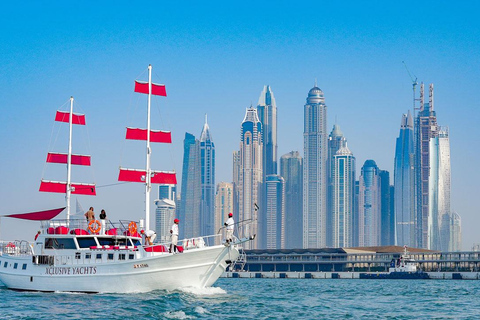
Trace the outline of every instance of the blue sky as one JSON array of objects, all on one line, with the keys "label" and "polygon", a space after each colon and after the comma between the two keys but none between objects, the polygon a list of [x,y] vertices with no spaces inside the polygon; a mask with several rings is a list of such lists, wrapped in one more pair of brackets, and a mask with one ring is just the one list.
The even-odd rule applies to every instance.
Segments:
[{"label": "blue sky", "polygon": [[[154,99],[152,126],[173,131],[173,146],[154,146],[153,167],[161,170],[176,169],[180,181],[184,133],[188,131],[199,137],[206,112],[217,149],[217,181],[231,181],[232,152],[238,149],[240,125],[248,106],[256,104],[263,85],[270,85],[277,101],[279,156],[295,149],[303,153],[303,108],[306,96],[315,80],[324,92],[328,111],[328,127],[339,124],[357,161],[357,172],[366,159],[374,159],[379,167],[393,173],[394,148],[402,114],[412,107],[411,81],[401,61],[406,62],[411,72],[426,84],[435,83],[435,107],[439,124],[450,128],[452,175],[452,208],[462,216],[464,249],[480,241],[476,227],[480,221],[475,199],[478,193],[480,177],[475,167],[479,156],[478,145],[479,102],[476,96],[480,82],[480,23],[477,16],[480,5],[473,1],[389,2],[382,1],[356,2],[294,2],[290,1],[266,2],[244,1],[234,4],[223,2],[169,2],[147,1],[139,3],[120,1],[102,3],[86,1],[72,3],[52,1],[46,4],[34,2],[3,3],[0,10],[0,63],[1,157],[0,210],[3,214],[62,206],[63,195],[38,193],[40,178],[60,179],[64,172],[53,165],[44,165],[47,151],[66,151],[61,130],[55,144],[56,129],[66,129],[53,122],[55,111],[63,108],[73,94],[80,112],[86,113],[88,128],[75,128],[75,153],[89,152],[93,157],[93,170],[79,169],[74,177],[83,182],[95,181],[98,187],[116,183],[119,166],[144,167],[143,144],[124,140],[125,126],[144,126],[145,96],[133,93],[133,79],[145,80],[148,63],[154,66],[154,81],[166,84],[168,97]],[[143,213],[143,186],[135,184],[98,188],[98,196],[78,198],[84,207],[105,208],[111,218],[138,219]],[[1,219],[2,238],[18,238],[15,220]],[[23,227],[34,235],[37,223],[25,223]]]}]

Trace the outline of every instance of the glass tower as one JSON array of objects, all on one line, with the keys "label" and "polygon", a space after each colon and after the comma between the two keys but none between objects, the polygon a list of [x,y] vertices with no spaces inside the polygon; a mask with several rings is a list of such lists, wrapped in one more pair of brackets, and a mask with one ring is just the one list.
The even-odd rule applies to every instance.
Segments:
[{"label": "glass tower", "polygon": [[415,246],[415,203],[414,199],[415,194],[414,181],[414,144],[413,119],[410,112],[402,116],[400,131],[398,138],[396,140],[396,144],[394,166],[394,182],[395,188],[394,192],[395,220],[396,244],[400,246],[406,245],[410,247]]},{"label": "glass tower", "polygon": [[257,108],[258,118],[262,124],[263,132],[263,151],[264,175],[277,174],[277,109],[274,96],[270,86],[266,85],[260,95]]},{"label": "glass tower", "polygon": [[205,114],[205,123],[202,130],[199,141],[200,145],[201,178],[201,220],[200,222],[202,235],[211,235],[215,233],[214,211],[215,199],[215,148],[207,121],[207,117]]},{"label": "glass tower", "polygon": [[292,151],[280,157],[280,172],[285,181],[285,248],[303,248],[303,235],[302,231],[303,221],[302,208],[303,195],[303,161],[298,151]]},{"label": "glass tower", "polygon": [[325,104],[324,94],[321,89],[316,86],[309,91],[304,108],[304,141],[303,192],[303,248],[322,248],[326,246],[326,214],[327,206],[326,202],[327,196],[327,140],[328,138],[326,129],[327,121],[327,108]]},{"label": "glass tower", "polygon": [[366,160],[361,170],[361,175],[359,181],[359,215],[358,219],[359,227],[359,246],[380,246],[381,224],[381,183],[379,174],[379,170],[374,160]]}]

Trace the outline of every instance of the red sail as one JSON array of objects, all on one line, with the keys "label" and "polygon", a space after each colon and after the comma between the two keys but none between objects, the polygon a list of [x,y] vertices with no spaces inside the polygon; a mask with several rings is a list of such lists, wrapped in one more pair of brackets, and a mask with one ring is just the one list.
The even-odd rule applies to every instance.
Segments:
[{"label": "red sail", "polygon": [[[167,96],[166,92],[166,88],[165,85],[161,84],[156,84],[152,83],[152,95],[164,96],[166,97]],[[135,80],[135,87],[134,91],[140,93],[148,94],[149,93],[148,82],[144,82]]]},{"label": "red sail", "polygon": [[[65,122],[69,123],[70,117],[70,113],[68,112],[57,111],[55,119],[55,121],[61,122]],[[85,119],[85,115],[81,114],[73,114],[72,121],[73,124],[81,125],[85,125],[86,123]]]},{"label": "red sail", "polygon": [[[118,180],[128,182],[138,182],[145,183],[146,170],[130,169],[120,168],[120,171]],[[177,184],[176,176],[175,172],[157,171],[152,171],[151,183],[158,184]]]},{"label": "red sail", "polygon": [[[150,141],[152,142],[165,143],[170,143],[172,142],[171,137],[171,132],[167,131],[154,130],[150,130]],[[146,141],[147,139],[147,130],[145,129],[133,128],[127,127],[126,139],[135,140],[141,140]]]},{"label": "red sail", "polygon": [[[66,193],[66,182],[62,182],[42,180],[39,191],[42,192],[65,193]],[[70,194],[89,195],[96,195],[96,191],[95,184],[73,183],[71,185],[73,189]]]},{"label": "red sail", "polygon": [[64,207],[61,208],[48,210],[36,212],[17,214],[4,215],[1,217],[19,218],[17,219],[34,220],[38,221],[41,220],[49,220],[55,217],[56,216],[66,208]]},{"label": "red sail", "polygon": [[[48,153],[47,158],[47,163],[56,163],[67,164],[67,159],[68,155],[63,153]],[[87,155],[72,155],[71,158],[71,164],[73,165],[77,165],[90,166],[91,164],[91,157]]]}]

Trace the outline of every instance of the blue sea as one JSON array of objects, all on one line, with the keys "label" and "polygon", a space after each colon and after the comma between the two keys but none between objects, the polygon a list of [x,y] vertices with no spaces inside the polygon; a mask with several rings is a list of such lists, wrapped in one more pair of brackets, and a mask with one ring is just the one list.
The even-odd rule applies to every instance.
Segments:
[{"label": "blue sea", "polygon": [[219,279],[213,287],[200,290],[191,288],[172,292],[158,291],[140,294],[82,294],[14,292],[0,286],[0,319],[7,319],[253,319],[425,319],[480,319],[480,281],[456,280],[371,280],[349,279],[234,279]]}]

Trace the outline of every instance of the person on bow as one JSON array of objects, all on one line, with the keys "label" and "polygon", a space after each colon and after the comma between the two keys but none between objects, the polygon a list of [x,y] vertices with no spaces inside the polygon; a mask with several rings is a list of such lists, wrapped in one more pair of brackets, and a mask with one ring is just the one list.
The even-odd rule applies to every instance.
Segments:
[{"label": "person on bow", "polygon": [[174,219],[174,223],[172,226],[170,231],[171,235],[171,243],[169,251],[170,253],[174,253],[178,251],[177,245],[178,241],[179,230],[178,226],[179,222],[179,219]]},{"label": "person on bow", "polygon": [[145,245],[153,245],[153,243],[156,237],[156,235],[155,231],[151,230],[146,230],[148,231],[142,230],[141,229],[141,234],[145,236],[145,242],[144,240]]},{"label": "person on bow", "polygon": [[226,243],[232,242],[233,240],[234,223],[233,214],[229,212],[228,217],[229,217],[225,223],[224,224],[226,227]]}]

